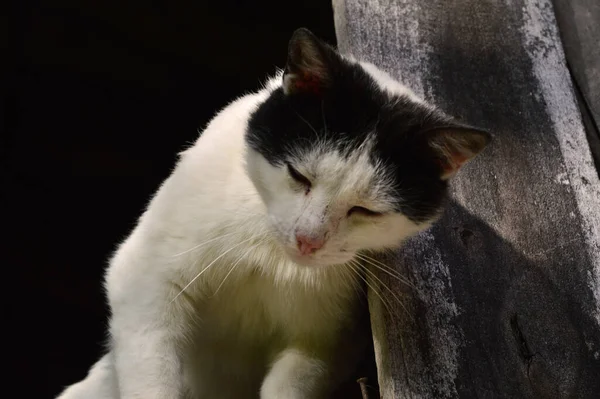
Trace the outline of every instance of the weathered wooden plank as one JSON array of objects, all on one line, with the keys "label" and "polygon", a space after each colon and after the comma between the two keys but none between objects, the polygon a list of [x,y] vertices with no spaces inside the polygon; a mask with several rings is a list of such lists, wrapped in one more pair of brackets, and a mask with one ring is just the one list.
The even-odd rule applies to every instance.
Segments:
[{"label": "weathered wooden plank", "polygon": [[[414,0],[333,0],[339,48],[382,67],[449,112],[495,132],[496,139],[484,154],[463,169],[453,184],[453,201],[442,220],[431,230],[410,241],[384,263],[392,264],[410,280],[414,289],[382,273],[378,276],[396,295],[381,288],[382,297],[393,306],[389,313],[373,291],[369,298],[381,393],[383,398],[596,398],[600,389],[600,199],[600,187],[569,78],[550,0],[466,0],[418,2]],[[397,304],[395,296],[401,296],[408,313]]]}]

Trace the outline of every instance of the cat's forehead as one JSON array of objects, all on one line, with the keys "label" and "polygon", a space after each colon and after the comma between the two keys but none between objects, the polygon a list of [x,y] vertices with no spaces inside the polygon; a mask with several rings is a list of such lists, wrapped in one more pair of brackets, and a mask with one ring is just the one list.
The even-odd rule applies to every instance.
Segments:
[{"label": "cat's forehead", "polygon": [[296,166],[300,167],[321,185],[343,197],[359,197],[366,200],[382,199],[387,196],[387,189],[389,185],[389,177],[384,165],[377,163],[372,156],[372,151],[374,144],[374,139],[371,135],[367,137],[360,146],[345,148],[335,143],[324,141],[317,144],[295,158]]},{"label": "cat's forehead", "polygon": [[362,144],[371,133],[379,137],[388,136],[386,140],[390,141],[389,132],[393,130],[396,137],[404,130],[418,123],[431,111],[431,107],[421,100],[408,88],[372,64],[347,59],[336,82],[322,97],[301,96],[287,96],[281,89],[281,78],[280,74],[266,86],[271,94],[252,116],[249,122],[248,142],[272,163],[283,163],[286,157],[299,148],[313,147],[316,141],[323,140],[357,147]]}]

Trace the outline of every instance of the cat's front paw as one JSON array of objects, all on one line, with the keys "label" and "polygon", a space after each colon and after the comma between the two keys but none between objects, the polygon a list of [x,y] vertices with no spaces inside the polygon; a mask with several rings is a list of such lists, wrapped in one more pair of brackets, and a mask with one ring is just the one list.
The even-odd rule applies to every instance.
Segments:
[{"label": "cat's front paw", "polygon": [[319,398],[320,393],[326,385],[326,369],[324,363],[317,359],[312,358],[295,349],[287,349],[281,353],[277,360],[273,365],[262,385],[260,399],[312,399]]}]

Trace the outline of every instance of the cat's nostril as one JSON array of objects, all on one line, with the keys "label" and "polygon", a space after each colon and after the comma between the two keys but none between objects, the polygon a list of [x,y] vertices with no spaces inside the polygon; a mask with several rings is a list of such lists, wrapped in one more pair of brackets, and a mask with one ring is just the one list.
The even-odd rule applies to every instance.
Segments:
[{"label": "cat's nostril", "polygon": [[315,253],[318,250],[324,246],[325,240],[320,238],[316,239],[305,235],[298,234],[296,237],[296,241],[298,249],[302,255],[306,255]]}]

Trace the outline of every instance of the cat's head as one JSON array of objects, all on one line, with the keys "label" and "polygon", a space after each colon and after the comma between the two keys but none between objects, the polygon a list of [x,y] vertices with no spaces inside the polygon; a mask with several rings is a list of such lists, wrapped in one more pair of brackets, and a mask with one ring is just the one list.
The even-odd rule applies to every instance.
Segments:
[{"label": "cat's head", "polygon": [[288,61],[280,87],[272,92],[267,100],[259,106],[250,119],[247,134],[248,149],[247,160],[248,173],[266,206],[272,230],[290,257],[298,263],[306,265],[325,265],[346,263],[360,250],[377,250],[396,247],[403,240],[429,226],[440,214],[446,198],[448,181],[462,165],[484,149],[491,137],[483,131],[459,124],[452,118],[419,99],[408,89],[372,65],[348,60],[304,28],[295,32],[289,44]]}]

